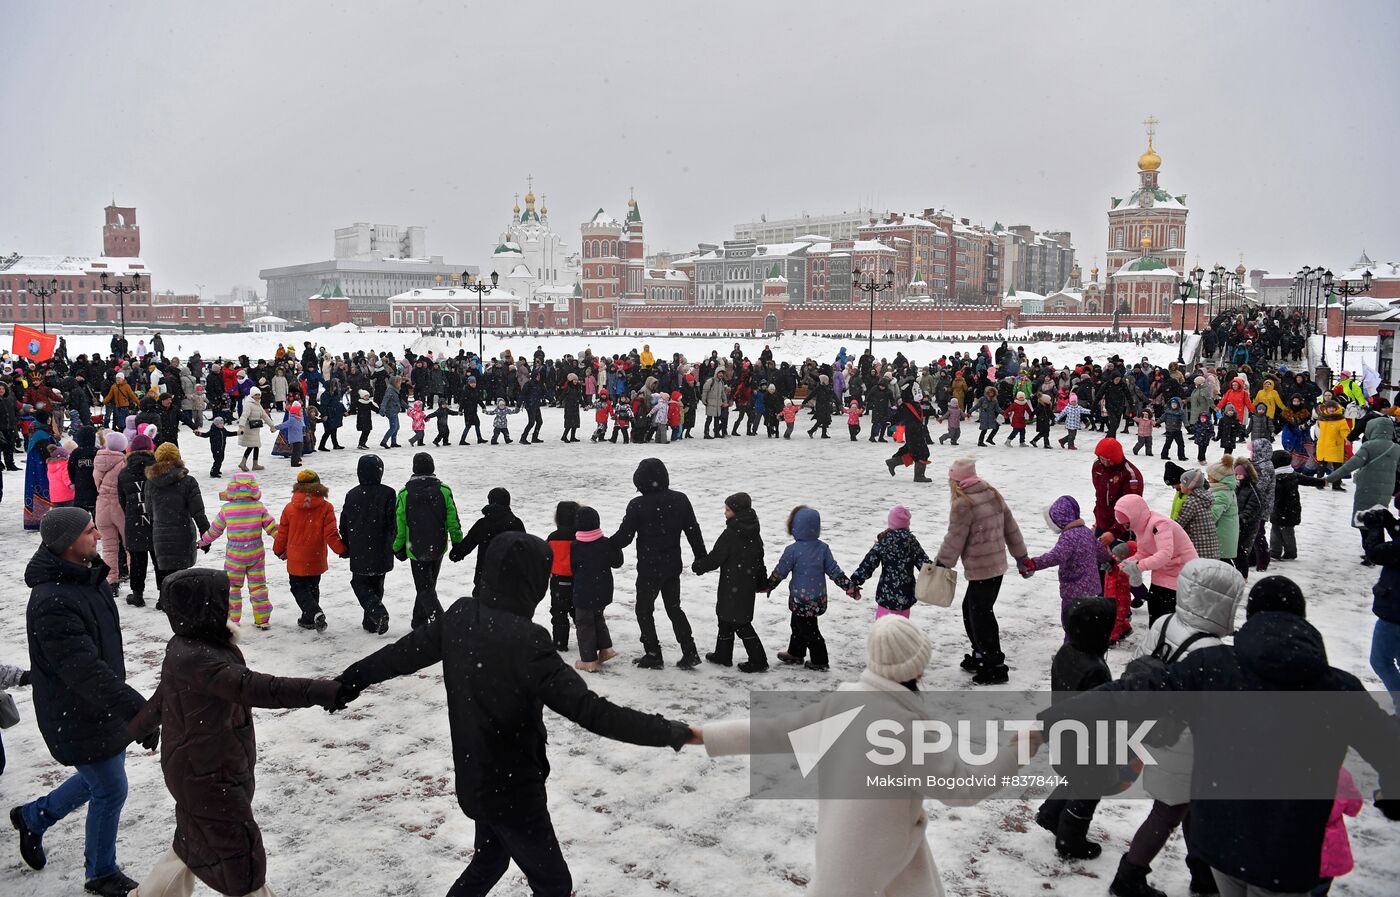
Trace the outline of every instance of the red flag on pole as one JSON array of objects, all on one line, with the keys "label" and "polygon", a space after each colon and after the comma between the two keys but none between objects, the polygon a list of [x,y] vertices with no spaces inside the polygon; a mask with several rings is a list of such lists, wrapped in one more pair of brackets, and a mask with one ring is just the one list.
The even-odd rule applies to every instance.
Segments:
[{"label": "red flag on pole", "polygon": [[14,325],[12,352],[17,355],[26,357],[36,362],[48,361],[54,355],[57,339],[57,335],[44,333],[42,331],[21,325]]}]

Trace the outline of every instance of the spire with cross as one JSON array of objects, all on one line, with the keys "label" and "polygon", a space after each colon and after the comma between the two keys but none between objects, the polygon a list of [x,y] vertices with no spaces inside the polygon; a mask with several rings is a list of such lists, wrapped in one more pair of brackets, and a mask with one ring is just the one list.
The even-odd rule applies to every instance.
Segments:
[{"label": "spire with cross", "polygon": [[1149,115],[1143,122],[1146,128],[1150,149],[1152,146],[1156,127],[1159,121],[1155,116]]}]

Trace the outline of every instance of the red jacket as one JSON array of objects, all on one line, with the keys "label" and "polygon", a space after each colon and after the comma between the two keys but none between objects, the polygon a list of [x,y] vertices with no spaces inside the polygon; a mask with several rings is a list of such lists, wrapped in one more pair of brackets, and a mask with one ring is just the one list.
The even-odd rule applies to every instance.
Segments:
[{"label": "red jacket", "polygon": [[1013,428],[1025,428],[1027,419],[1032,410],[1032,406],[1028,403],[1023,404],[1013,401],[1011,405],[1006,409],[1005,414],[1006,419]]},{"label": "red jacket", "polygon": [[299,482],[293,485],[293,496],[283,510],[273,547],[274,554],[286,561],[288,575],[297,576],[313,576],[327,572],[327,547],[343,557],[348,552],[340,537],[334,508],[326,498],[327,488],[319,482],[303,483]]},{"label": "red jacket", "polygon": [[1096,496],[1094,511],[1095,525],[1099,532],[1112,531],[1118,538],[1127,535],[1127,527],[1116,520],[1114,508],[1119,498],[1128,494],[1143,495],[1143,478],[1137,467],[1125,459],[1121,444],[1117,439],[1110,437],[1101,440],[1095,447],[1095,453],[1103,463],[1096,461],[1092,469],[1092,479]]}]

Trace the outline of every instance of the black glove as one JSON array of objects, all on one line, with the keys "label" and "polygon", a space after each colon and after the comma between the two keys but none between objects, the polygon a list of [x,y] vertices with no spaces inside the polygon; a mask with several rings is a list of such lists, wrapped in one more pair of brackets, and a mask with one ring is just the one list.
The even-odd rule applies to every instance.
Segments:
[{"label": "black glove", "polygon": [[394,556],[401,562],[408,562],[408,555],[405,547],[394,552]]},{"label": "black glove", "polygon": [[361,691],[344,683],[338,676],[334,679],[338,684],[339,688],[332,704],[326,707],[329,712],[334,713],[347,708],[349,704],[358,698]]},{"label": "black glove", "polygon": [[1400,821],[1400,799],[1392,798],[1376,798],[1375,803],[1376,807],[1391,821]]},{"label": "black glove", "polygon": [[212,544],[204,544],[199,546],[200,551],[207,554],[210,550]]},{"label": "black glove", "polygon": [[449,553],[449,559],[453,562],[459,562],[467,556],[468,552],[468,544],[463,540],[454,545]]},{"label": "black glove", "polygon": [[703,574],[700,568],[700,562],[698,558],[691,564],[691,570],[693,574],[699,575]]},{"label": "black glove", "polygon": [[27,670],[22,672],[18,681],[19,686],[29,686],[31,683],[31,672]]},{"label": "black glove", "polygon": [[148,751],[155,751],[159,744],[159,736],[160,734],[159,727],[137,742],[140,746]]},{"label": "black glove", "polygon": [[1392,528],[1396,523],[1396,519],[1386,507],[1374,507],[1357,513],[1355,519],[1360,526],[1368,528]]}]

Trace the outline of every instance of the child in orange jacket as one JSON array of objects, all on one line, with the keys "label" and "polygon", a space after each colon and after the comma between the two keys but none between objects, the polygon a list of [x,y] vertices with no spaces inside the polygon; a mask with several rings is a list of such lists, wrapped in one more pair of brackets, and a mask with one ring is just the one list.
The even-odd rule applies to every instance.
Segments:
[{"label": "child in orange jacket", "polygon": [[325,630],[327,623],[320,606],[320,576],[328,569],[327,548],[344,558],[348,552],[339,534],[334,508],[327,499],[328,490],[313,470],[301,469],[292,488],[293,496],[283,510],[273,545],[273,554],[286,561],[290,589],[301,610],[298,626],[304,629]]}]

